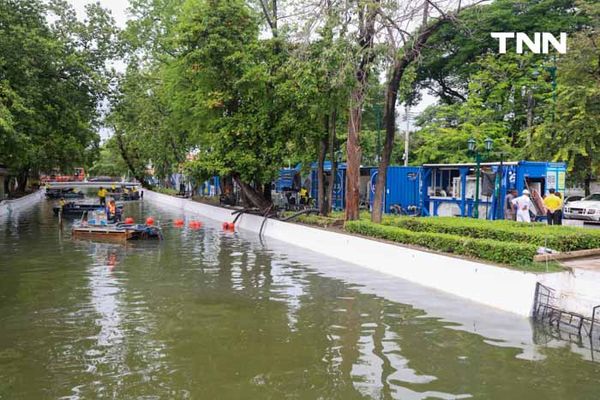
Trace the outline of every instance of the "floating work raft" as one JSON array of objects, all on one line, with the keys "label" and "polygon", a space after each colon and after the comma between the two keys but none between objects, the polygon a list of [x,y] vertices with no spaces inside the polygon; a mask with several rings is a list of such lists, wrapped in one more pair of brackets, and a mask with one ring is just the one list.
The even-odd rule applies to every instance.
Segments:
[{"label": "floating work raft", "polygon": [[117,223],[115,224],[100,225],[90,224],[78,224],[72,228],[72,237],[81,239],[104,240],[116,241],[141,240],[164,239],[160,227],[137,224],[127,224]]}]

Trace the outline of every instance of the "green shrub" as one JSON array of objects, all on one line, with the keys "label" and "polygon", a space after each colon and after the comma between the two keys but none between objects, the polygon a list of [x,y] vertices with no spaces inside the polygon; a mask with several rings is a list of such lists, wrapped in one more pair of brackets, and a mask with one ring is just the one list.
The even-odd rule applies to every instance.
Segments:
[{"label": "green shrub", "polygon": [[346,231],[389,240],[401,243],[415,245],[442,252],[458,254],[503,264],[524,267],[533,267],[533,258],[537,251],[537,245],[524,243],[504,242],[492,240],[467,237],[444,233],[424,232],[417,232],[393,226],[381,225],[366,221],[348,221],[345,226]]},{"label": "green shrub", "polygon": [[385,225],[398,227],[412,231],[421,232],[443,233],[482,239],[489,239],[506,242],[518,242],[547,247],[561,251],[569,251],[596,248],[600,247],[600,233],[593,231],[567,227],[563,229],[547,226],[531,228],[531,224],[518,223],[510,221],[489,221],[455,217],[445,218],[432,217],[428,218],[394,217],[385,216],[382,222]]}]

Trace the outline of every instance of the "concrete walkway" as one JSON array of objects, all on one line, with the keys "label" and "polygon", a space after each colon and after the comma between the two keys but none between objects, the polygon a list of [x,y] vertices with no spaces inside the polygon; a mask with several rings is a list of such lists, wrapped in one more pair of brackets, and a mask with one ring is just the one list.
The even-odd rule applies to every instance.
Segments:
[{"label": "concrete walkway", "polygon": [[600,256],[595,256],[593,257],[589,257],[571,260],[566,261],[560,263],[568,268],[577,269],[592,270],[600,272]]}]

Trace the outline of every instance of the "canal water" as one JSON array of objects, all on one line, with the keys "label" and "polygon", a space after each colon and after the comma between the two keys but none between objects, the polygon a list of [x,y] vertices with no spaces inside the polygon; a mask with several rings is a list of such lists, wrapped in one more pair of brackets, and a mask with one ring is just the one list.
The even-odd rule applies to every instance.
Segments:
[{"label": "canal water", "polygon": [[219,223],[204,219],[203,229],[175,228],[170,222],[181,214],[140,202],[127,205],[125,213],[139,220],[151,214],[165,226],[165,241],[121,245],[71,240],[67,221],[61,231],[49,203],[43,202],[27,211],[0,220],[0,399],[359,399],[600,399],[600,364],[594,361],[594,350],[566,341],[526,320],[465,303],[454,298],[276,242],[261,243],[254,234],[222,232]]}]

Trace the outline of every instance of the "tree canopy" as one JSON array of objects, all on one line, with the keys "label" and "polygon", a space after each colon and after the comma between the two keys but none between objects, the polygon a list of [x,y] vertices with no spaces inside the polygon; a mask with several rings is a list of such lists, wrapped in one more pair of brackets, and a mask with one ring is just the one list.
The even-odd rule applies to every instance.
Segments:
[{"label": "tree canopy", "polygon": [[[325,161],[332,161],[334,170],[340,154],[347,161],[349,218],[357,218],[358,167],[362,164],[378,165],[381,172],[391,163],[402,163],[402,145],[396,138],[401,134],[396,120],[398,107],[415,105],[426,91],[436,96],[437,102],[419,115],[411,140],[410,163],[467,161],[466,142],[469,137],[495,139],[495,150],[490,157],[567,160],[573,179],[588,182],[600,169],[596,154],[598,117],[598,4],[589,0],[502,0],[458,3],[439,1],[408,2],[402,7],[392,0],[317,1],[271,0],[130,0],[131,18],[123,31],[117,29],[109,13],[96,4],[88,5],[86,20],[78,20],[73,9],[63,0],[0,0],[0,163],[25,176],[54,168],[66,169],[96,160],[93,171],[129,172],[143,182],[151,169],[160,180],[183,171],[197,183],[213,175],[229,176],[236,181],[248,203],[264,209],[270,206],[270,188],[281,167],[300,162],[306,167],[316,161],[321,213],[329,213],[333,181],[326,183]],[[491,31],[569,33],[569,54],[498,54]],[[113,136],[100,147],[98,132],[102,123],[112,130]],[[125,70],[116,74],[108,66],[113,59],[126,63]],[[375,193],[382,196],[383,173]]]},{"label": "tree canopy", "polygon": [[4,164],[20,178],[22,189],[28,175],[57,168],[67,169],[88,162],[99,142],[97,130],[100,117],[99,104],[107,93],[111,74],[105,62],[115,56],[116,29],[111,16],[107,11],[95,4],[88,6],[86,21],[80,21],[75,18],[75,11],[64,1],[43,2],[36,0],[25,0],[21,1],[1,0],[0,5],[0,164]]}]

